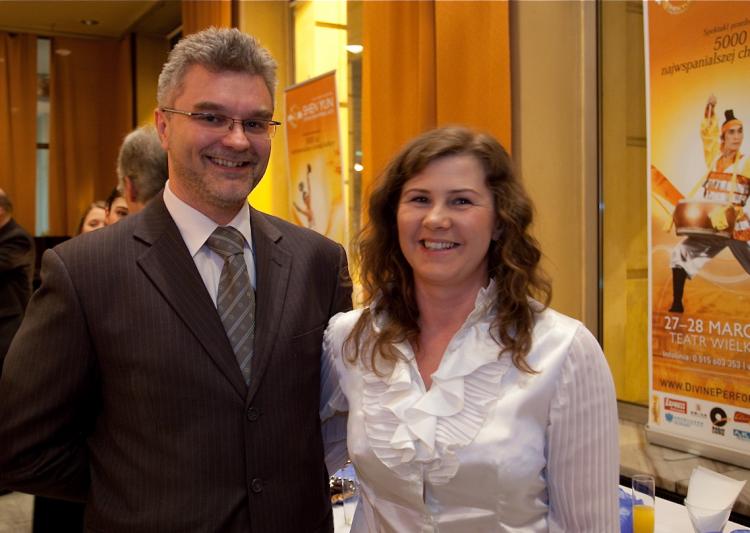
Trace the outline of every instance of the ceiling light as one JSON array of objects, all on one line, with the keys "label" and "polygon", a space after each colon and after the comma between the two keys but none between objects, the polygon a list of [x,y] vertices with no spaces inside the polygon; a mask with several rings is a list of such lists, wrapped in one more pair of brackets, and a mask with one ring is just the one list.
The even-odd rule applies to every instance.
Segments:
[{"label": "ceiling light", "polygon": [[358,44],[351,44],[346,46],[347,51],[354,54],[358,54],[362,53],[363,49],[363,46]]},{"label": "ceiling light", "polygon": [[62,48],[59,48],[54,51],[55,53],[56,54],[64,57],[69,55],[71,54],[71,50]]},{"label": "ceiling light", "polygon": [[89,26],[94,26],[99,24],[99,21],[94,19],[84,19],[80,21],[82,23],[81,24]]},{"label": "ceiling light", "polygon": [[354,169],[356,172],[360,172],[365,169],[364,168],[363,165],[359,163],[355,163],[354,165]]}]

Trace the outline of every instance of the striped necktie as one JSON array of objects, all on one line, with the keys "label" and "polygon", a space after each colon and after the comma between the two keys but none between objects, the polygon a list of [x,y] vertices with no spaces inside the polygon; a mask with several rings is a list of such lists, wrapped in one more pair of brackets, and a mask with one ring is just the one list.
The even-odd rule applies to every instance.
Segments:
[{"label": "striped necktie", "polygon": [[250,370],[253,347],[255,323],[255,294],[251,284],[246,263],[243,254],[244,238],[238,230],[232,227],[224,227],[218,226],[206,242],[208,247],[223,258],[224,263],[220,276],[217,298],[217,309],[229,340],[232,346],[246,385],[250,384]]}]

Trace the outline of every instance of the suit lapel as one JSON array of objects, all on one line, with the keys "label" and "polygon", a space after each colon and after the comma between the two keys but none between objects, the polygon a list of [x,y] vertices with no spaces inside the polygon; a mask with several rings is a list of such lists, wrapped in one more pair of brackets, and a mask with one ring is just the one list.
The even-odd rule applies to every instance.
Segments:
[{"label": "suit lapel", "polygon": [[251,401],[258,388],[270,360],[282,320],[291,269],[292,255],[280,246],[282,235],[278,229],[269,223],[263,215],[250,207],[256,267],[256,320],[254,352],[251,371],[251,380],[247,401]]},{"label": "suit lapel", "polygon": [[168,212],[161,196],[150,202],[143,212],[134,232],[134,237],[149,245],[137,260],[140,267],[179,317],[186,325],[241,397],[245,398],[247,390],[230,344],[227,338],[219,317],[192,258],[187,249],[177,227]]}]

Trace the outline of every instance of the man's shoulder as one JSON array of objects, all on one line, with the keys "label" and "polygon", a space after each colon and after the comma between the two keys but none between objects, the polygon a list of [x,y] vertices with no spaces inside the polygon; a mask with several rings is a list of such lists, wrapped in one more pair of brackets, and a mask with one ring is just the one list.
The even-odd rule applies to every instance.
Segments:
[{"label": "man's shoulder", "polygon": [[6,239],[21,240],[33,245],[33,237],[20,225],[13,219],[11,218],[4,226],[0,227],[0,238],[4,240]]},{"label": "man's shoulder", "polygon": [[52,249],[62,257],[75,257],[88,258],[92,256],[104,257],[110,255],[121,256],[137,241],[133,238],[137,215],[132,215],[125,218],[115,224],[87,233],[76,236],[57,245]]},{"label": "man's shoulder", "polygon": [[339,244],[327,237],[311,229],[299,226],[273,215],[254,210],[253,217],[256,221],[266,225],[274,230],[278,231],[281,236],[293,243],[298,241],[307,243],[316,247],[331,248],[338,248]]}]

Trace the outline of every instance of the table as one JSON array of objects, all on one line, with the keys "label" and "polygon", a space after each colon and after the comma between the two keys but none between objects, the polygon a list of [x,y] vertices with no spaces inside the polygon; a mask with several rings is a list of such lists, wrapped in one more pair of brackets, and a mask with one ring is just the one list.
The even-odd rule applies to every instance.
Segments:
[{"label": "table", "polygon": [[[693,530],[685,506],[677,503],[657,497],[655,510],[656,516],[655,533],[692,533]],[[340,505],[333,505],[334,529],[335,533],[349,533],[351,526],[344,523],[343,507]],[[750,528],[730,521],[725,528],[723,533],[730,533],[736,529],[742,530]],[[625,492],[629,492],[629,488],[620,486]]]}]

